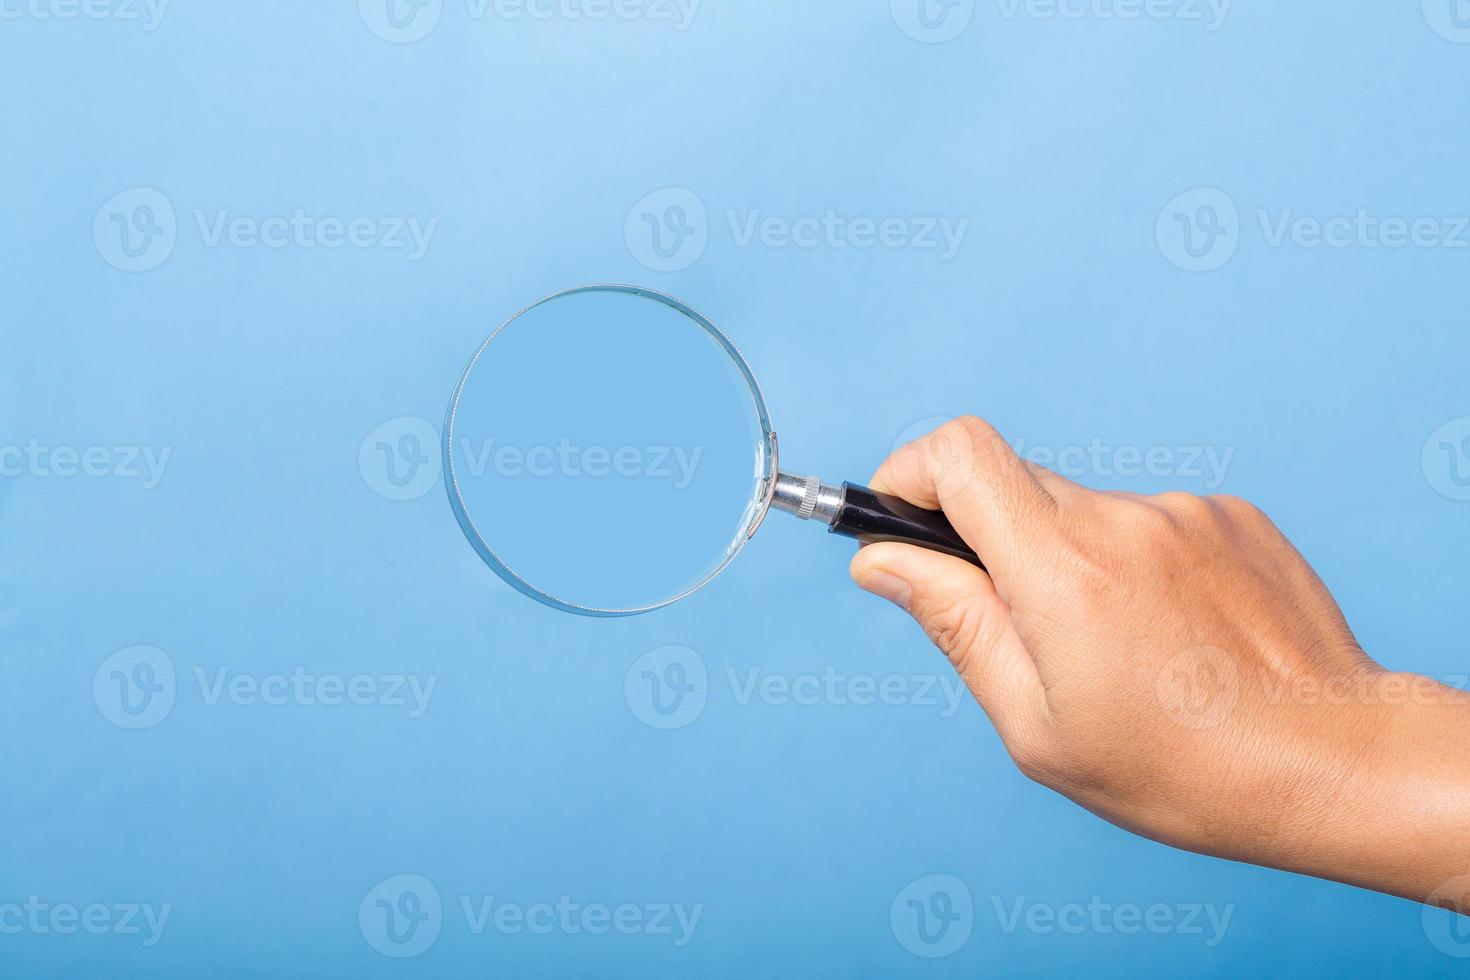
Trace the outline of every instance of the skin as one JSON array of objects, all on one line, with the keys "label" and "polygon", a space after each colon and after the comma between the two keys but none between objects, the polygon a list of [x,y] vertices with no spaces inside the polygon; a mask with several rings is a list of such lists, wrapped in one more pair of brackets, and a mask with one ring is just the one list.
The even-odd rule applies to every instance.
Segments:
[{"label": "skin", "polygon": [[1387,671],[1363,652],[1333,598],[1301,555],[1259,509],[1237,498],[1171,493],[1153,497],[1092,491],[1020,458],[987,423],[963,417],[895,453],[878,469],[871,486],[927,509],[941,509],[986,564],[988,573],[952,557],[893,542],[864,546],[851,563],[857,584],[906,608],[950,661],[988,715],[1021,772],[1113,823],[1149,839],[1205,854],[1322,877],[1470,913],[1470,696],[1421,676]]}]

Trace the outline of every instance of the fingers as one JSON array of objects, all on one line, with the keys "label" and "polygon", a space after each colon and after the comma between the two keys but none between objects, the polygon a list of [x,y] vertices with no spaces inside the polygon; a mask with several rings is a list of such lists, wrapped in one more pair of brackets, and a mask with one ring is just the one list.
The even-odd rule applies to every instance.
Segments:
[{"label": "fingers", "polygon": [[994,429],[978,418],[959,418],[895,452],[880,466],[871,483],[875,490],[896,495],[924,508],[943,510],[958,532],[974,547],[1004,590],[1008,570],[1035,542],[1047,538],[1056,519],[1057,497],[1073,485],[1054,474],[1046,475],[1022,460]]},{"label": "fingers", "polygon": [[1035,665],[1016,633],[1009,611],[986,574],[969,563],[953,557],[902,544],[882,543],[863,547],[851,562],[851,575],[860,586],[905,608],[949,659],[992,720],[1013,754],[1038,734],[1047,714],[1044,688]]}]

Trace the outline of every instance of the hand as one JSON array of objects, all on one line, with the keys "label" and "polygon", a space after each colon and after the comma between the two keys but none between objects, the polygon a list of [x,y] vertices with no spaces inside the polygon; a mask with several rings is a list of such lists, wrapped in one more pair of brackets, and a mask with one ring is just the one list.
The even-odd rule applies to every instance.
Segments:
[{"label": "hand", "polygon": [[1469,912],[1470,857],[1470,697],[1420,676],[1390,673],[1364,654],[1331,596],[1303,558],[1259,510],[1239,499],[1174,493],[1153,497],[1091,491],[1018,457],[986,422],[959,419],[890,456],[874,476],[872,488],[944,513],[986,563],[989,574],[955,558],[892,542],[863,547],[851,563],[858,584],[907,608],[968,684],[1023,773],[1121,827],[1176,847],[1345,881]]}]

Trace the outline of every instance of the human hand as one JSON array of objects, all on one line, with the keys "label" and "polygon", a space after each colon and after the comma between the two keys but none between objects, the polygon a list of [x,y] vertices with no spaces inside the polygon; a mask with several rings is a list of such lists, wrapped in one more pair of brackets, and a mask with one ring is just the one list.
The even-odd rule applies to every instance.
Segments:
[{"label": "human hand", "polygon": [[1304,559],[1261,511],[1239,499],[1177,493],[1151,497],[1092,491],[1020,458],[988,424],[966,417],[896,452],[877,470],[872,488],[943,512],[986,564],[988,573],[955,558],[896,543],[869,544],[851,562],[857,584],[906,608],[951,661],[991,719],[1015,762],[1028,776],[1127,830],[1188,850],[1332,878],[1470,912],[1470,898],[1431,894],[1470,869],[1470,858],[1459,845],[1470,826],[1470,697],[1424,677],[1388,672],[1363,653],[1332,597]]}]

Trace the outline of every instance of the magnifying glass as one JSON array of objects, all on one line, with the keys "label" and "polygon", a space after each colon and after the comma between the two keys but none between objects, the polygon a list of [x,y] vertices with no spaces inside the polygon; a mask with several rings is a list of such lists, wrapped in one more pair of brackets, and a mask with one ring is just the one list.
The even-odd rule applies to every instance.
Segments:
[{"label": "magnifying glass", "polygon": [[591,616],[627,616],[659,609],[702,588],[731,562],[774,508],[863,542],[902,541],[981,563],[943,515],[848,482],[835,486],[780,470],[778,441],[755,375],[732,343],[709,320],[678,300],[647,288],[594,284],[557,293],[521,311],[496,330],[475,353],[454,390],[442,436],[447,491],[458,522],[476,552],[502,579],[526,595],[559,610]]}]

